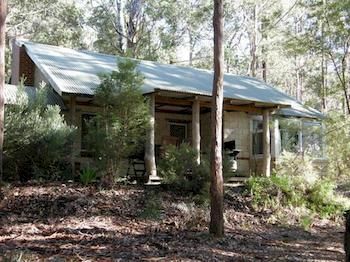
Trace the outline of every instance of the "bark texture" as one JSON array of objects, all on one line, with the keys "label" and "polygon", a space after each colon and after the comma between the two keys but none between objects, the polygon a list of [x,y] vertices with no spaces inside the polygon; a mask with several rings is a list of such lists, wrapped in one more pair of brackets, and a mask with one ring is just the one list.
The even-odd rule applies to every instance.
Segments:
[{"label": "bark texture", "polygon": [[345,260],[346,262],[350,262],[350,210],[347,210],[344,215],[345,217],[345,225],[344,242],[344,250],[346,255]]},{"label": "bark texture", "polygon": [[0,0],[0,181],[2,181],[3,173],[3,152],[4,130],[4,97],[5,77],[5,41],[6,35],[5,33],[6,27],[5,23],[7,14],[7,0]]},{"label": "bark texture", "polygon": [[223,236],[224,232],[223,203],[223,186],[222,163],[222,123],[223,101],[223,73],[224,67],[223,63],[224,59],[223,46],[223,0],[214,0],[214,14],[213,18],[214,34],[214,78],[213,83],[212,106],[211,131],[211,185],[210,189],[211,199],[210,225],[209,229],[210,233],[217,237]]}]

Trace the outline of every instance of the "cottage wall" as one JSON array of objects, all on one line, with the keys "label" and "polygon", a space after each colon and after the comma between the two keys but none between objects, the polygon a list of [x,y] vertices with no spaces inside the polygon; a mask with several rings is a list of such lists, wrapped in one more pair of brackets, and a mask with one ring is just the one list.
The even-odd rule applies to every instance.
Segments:
[{"label": "cottage wall", "polygon": [[211,114],[212,113],[209,112],[201,114],[200,119],[200,125],[201,143],[201,149],[202,153],[206,154],[210,152],[210,148],[211,130]]},{"label": "cottage wall", "polygon": [[249,166],[251,142],[250,127],[250,117],[247,113],[241,112],[224,112],[224,132],[223,134],[224,142],[235,140],[236,148],[241,151],[238,156],[237,165],[237,172],[242,175],[248,175],[250,172],[250,166]]},{"label": "cottage wall", "polygon": [[12,57],[13,61],[12,63],[12,67],[11,84],[17,85],[20,81],[23,76],[25,79],[24,84],[28,86],[33,86],[34,84],[34,75],[35,65],[33,61],[31,59],[26,52],[25,47],[21,47],[15,44],[14,43],[12,53],[13,51]]},{"label": "cottage wall", "polygon": [[188,142],[192,141],[191,140],[192,134],[192,127],[191,123],[192,119],[192,116],[188,114],[182,114],[168,113],[156,112],[155,117],[155,144],[157,145],[161,145],[164,138],[170,136],[170,128],[169,123],[173,122],[177,122],[186,124],[187,128],[187,132]]},{"label": "cottage wall", "polygon": [[33,82],[35,87],[39,87],[43,81],[46,84],[48,84],[48,82],[40,70],[35,66],[34,73],[34,77]]}]

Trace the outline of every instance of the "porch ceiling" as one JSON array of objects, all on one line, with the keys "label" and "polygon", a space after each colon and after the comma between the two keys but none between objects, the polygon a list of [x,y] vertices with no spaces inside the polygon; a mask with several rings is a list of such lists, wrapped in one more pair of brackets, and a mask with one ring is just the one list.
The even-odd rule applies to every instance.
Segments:
[{"label": "porch ceiling", "polygon": [[[191,113],[193,101],[198,100],[200,101],[201,113],[210,111],[211,105],[211,97],[207,96],[199,95],[192,95],[184,93],[159,90],[156,93],[156,110],[160,111],[186,113]],[[271,111],[279,109],[282,105],[278,105],[270,103],[265,103],[234,99],[224,99],[224,111],[235,111],[251,113],[258,114],[262,114],[263,109],[270,109]],[[290,106],[283,106],[285,108]]]}]

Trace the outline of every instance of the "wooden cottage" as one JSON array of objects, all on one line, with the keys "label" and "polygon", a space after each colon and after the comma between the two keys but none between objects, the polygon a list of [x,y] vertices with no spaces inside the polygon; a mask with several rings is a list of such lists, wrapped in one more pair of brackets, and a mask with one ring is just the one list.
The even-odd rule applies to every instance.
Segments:
[{"label": "wooden cottage", "polygon": [[[318,120],[323,117],[321,113],[314,109],[306,107],[291,97],[260,80],[250,77],[225,74],[224,79],[224,97],[223,140],[240,151],[237,160],[237,173],[244,175],[261,172],[264,159],[273,164],[280,154],[283,148],[283,140],[287,135],[281,132],[279,119],[291,118],[298,119],[301,128],[296,132],[288,135],[294,139],[295,148],[299,151],[306,147],[302,131],[304,125],[320,125]],[[158,149],[167,144],[177,144],[183,142],[188,142],[198,151],[198,158],[209,151],[210,137],[212,79],[214,72],[188,67],[164,64],[148,61],[139,61],[138,69],[145,77],[144,85],[142,89],[143,95],[150,97],[151,127],[146,145],[147,173],[152,176],[156,176],[156,165],[155,160]],[[37,87],[43,80],[61,100],[60,105],[67,121],[78,127],[80,132],[75,145],[77,153],[73,162],[78,165],[85,162],[87,158],[83,137],[86,132],[85,120],[95,113],[98,109],[94,101],[94,90],[100,83],[98,74],[115,70],[117,61],[124,58],[109,55],[23,41],[15,41],[13,45],[13,56],[11,84],[17,85],[21,77],[25,76],[25,85]],[[323,150],[321,145],[311,145],[318,150]]]}]

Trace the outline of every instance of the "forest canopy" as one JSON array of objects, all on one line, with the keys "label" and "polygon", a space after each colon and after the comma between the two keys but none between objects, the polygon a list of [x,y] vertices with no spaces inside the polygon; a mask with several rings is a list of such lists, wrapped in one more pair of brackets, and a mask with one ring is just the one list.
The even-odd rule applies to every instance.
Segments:
[{"label": "forest canopy", "polygon": [[[224,32],[225,72],[258,77],[280,88],[295,98],[324,112],[339,111],[348,114],[350,110],[348,91],[349,87],[350,3],[342,0],[293,1],[277,0],[273,1],[240,0],[226,3],[224,8],[225,16]],[[56,45],[94,50],[99,52],[191,66],[212,69],[212,59],[210,55],[213,47],[213,32],[211,20],[213,9],[212,1],[206,0],[175,1],[109,0],[93,1],[89,0],[69,1],[32,1],[15,0],[9,2],[9,11],[7,31],[7,40],[22,37],[33,41]]]}]

